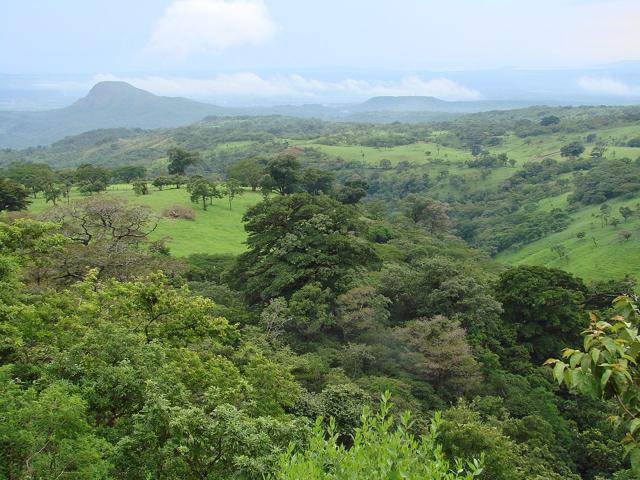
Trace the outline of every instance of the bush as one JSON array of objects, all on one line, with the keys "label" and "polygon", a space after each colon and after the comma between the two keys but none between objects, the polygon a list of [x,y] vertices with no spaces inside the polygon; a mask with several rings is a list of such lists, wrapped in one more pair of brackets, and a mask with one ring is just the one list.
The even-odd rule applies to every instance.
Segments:
[{"label": "bush", "polygon": [[180,205],[174,205],[163,210],[162,215],[167,218],[176,219],[183,219],[187,220],[194,221],[196,216],[195,211],[191,208]]},{"label": "bush", "polygon": [[394,238],[394,235],[390,228],[385,225],[381,224],[377,224],[369,228],[367,235],[367,239],[372,242],[376,243],[380,243],[384,244]]},{"label": "bush", "polygon": [[411,432],[411,419],[408,413],[402,415],[398,420],[390,414],[389,394],[382,396],[381,408],[377,414],[365,408],[360,418],[360,424],[351,438],[351,449],[337,442],[336,421],[331,419],[328,428],[323,428],[320,418],[316,423],[313,433],[306,448],[296,450],[293,444],[281,457],[278,472],[271,480],[297,480],[303,478],[310,480],[332,479],[341,480],[360,478],[456,480],[471,480],[482,472],[482,465],[478,460],[466,461],[455,458],[451,460],[446,458],[442,448],[437,439],[441,418],[437,413],[424,436],[416,437]]}]

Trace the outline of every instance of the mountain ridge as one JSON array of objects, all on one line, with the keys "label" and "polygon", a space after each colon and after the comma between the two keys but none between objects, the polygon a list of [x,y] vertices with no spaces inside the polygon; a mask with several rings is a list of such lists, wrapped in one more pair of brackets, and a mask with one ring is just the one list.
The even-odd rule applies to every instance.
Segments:
[{"label": "mountain ridge", "polygon": [[66,137],[97,129],[126,128],[138,128],[147,129],[180,127],[211,117],[256,116],[280,115],[327,120],[370,123],[387,123],[398,121],[410,123],[448,120],[459,114],[498,109],[513,108],[515,104],[499,104],[495,102],[452,102],[426,96],[385,96],[373,97],[363,102],[341,106],[326,106],[318,104],[234,108],[205,103],[181,97],[170,97],[160,96],[121,81],[106,81],[95,84],[85,96],[66,107],[52,110],[31,112],[0,112],[0,148],[23,148],[51,144]]}]

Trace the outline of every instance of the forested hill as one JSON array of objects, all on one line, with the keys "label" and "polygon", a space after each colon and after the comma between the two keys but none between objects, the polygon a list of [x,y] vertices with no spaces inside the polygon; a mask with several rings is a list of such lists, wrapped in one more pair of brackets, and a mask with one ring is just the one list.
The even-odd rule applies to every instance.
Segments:
[{"label": "forested hill", "polygon": [[447,122],[424,124],[374,124],[342,123],[278,116],[248,117],[210,117],[198,123],[174,129],[113,129],[92,131],[64,139],[48,147],[0,151],[0,165],[7,166],[13,163],[42,163],[54,168],[68,168],[87,163],[112,168],[134,165],[145,168],[149,179],[166,174],[167,152],[173,147],[198,152],[201,159],[189,171],[221,179],[235,163],[251,159],[262,163],[286,151],[293,151],[304,163],[333,173],[342,182],[354,175],[367,181],[367,202],[383,202],[388,212],[403,212],[413,196],[427,197],[447,204],[454,232],[474,247],[479,248],[505,262],[542,264],[565,269],[590,279],[597,277],[606,266],[606,275],[640,274],[640,266],[624,260],[639,254],[636,230],[640,217],[629,215],[639,201],[640,107],[530,107],[525,109],[469,114]]},{"label": "forested hill", "polygon": [[198,102],[184,98],[158,96],[124,82],[107,81],[96,84],[87,95],[66,108],[35,112],[0,112],[0,147],[19,148],[47,145],[67,137],[95,129],[134,128],[173,128],[196,122],[208,116],[261,116],[286,115],[301,118],[314,118],[328,120],[350,122],[389,123],[398,121],[414,123],[450,120],[463,113],[515,108],[516,103],[484,101],[467,101],[451,102],[429,97],[376,97],[361,103],[342,105],[322,105],[318,104],[233,108]]},{"label": "forested hill", "polygon": [[21,147],[50,144],[67,136],[78,134],[92,129],[121,127],[152,128],[164,128],[175,127],[198,121],[208,115],[230,114],[227,109],[182,98],[160,97],[122,82],[101,82],[94,86],[86,97],[65,108],[39,112],[0,112],[0,146],[9,147]]},{"label": "forested hill", "polygon": [[370,477],[447,480],[631,480],[640,474],[639,312],[636,306],[640,231],[640,126],[637,108],[537,108],[472,115],[437,124],[355,124],[286,117],[211,117],[190,126],[155,130],[125,129],[95,130],[67,138],[48,147],[0,151],[0,471],[0,478],[286,480]]}]

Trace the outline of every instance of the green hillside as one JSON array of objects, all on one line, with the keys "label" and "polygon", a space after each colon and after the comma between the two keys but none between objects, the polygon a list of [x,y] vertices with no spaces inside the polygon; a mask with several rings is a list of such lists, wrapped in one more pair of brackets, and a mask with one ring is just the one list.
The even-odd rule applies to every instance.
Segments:
[{"label": "green hillside", "polygon": [[[589,174],[601,162],[637,164],[640,148],[632,140],[640,138],[640,110],[636,107],[535,107],[518,110],[472,114],[447,122],[414,125],[404,124],[376,125],[331,122],[275,116],[261,117],[214,118],[186,127],[145,131],[132,129],[98,130],[71,137],[45,148],[0,151],[0,165],[15,162],[45,163],[61,169],[85,163],[114,167],[121,165],[144,165],[148,178],[166,174],[168,148],[176,147],[199,152],[201,161],[189,172],[223,180],[228,167],[241,159],[256,158],[263,162],[293,148],[304,164],[332,172],[337,186],[355,176],[368,182],[368,195],[364,203],[381,203],[388,216],[406,211],[406,199],[417,194],[448,203],[455,234],[506,264],[536,264],[563,268],[587,279],[620,277],[628,273],[638,275],[638,214],[617,226],[601,227],[596,215],[602,200],[590,205],[566,201],[574,191],[576,178]],[[236,209],[229,213],[219,199],[210,212],[201,212],[193,223],[162,221],[157,235],[172,237],[171,248],[178,256],[201,250],[236,253],[242,250],[241,212],[258,198],[249,194],[236,201]],[[186,192],[166,191],[139,198],[129,191],[116,194],[151,204],[157,211],[171,203],[189,203]],[[640,192],[632,188],[608,201],[615,217],[620,204],[635,207],[640,201]],[[585,148],[578,158],[560,155],[562,147],[577,141]],[[605,146],[601,158],[591,156],[593,150]],[[544,118],[558,118],[549,125],[541,125]],[[560,257],[552,248],[562,253],[561,245],[569,253]],[[575,236],[585,231],[582,240]]]},{"label": "green hillside", "polygon": [[[562,269],[573,273],[589,281],[601,280],[607,278],[619,278],[628,274],[640,279],[640,217],[633,218],[616,226],[602,224],[601,220],[595,216],[599,213],[599,205],[581,209],[572,215],[572,221],[566,229],[529,244],[519,249],[509,250],[498,254],[496,259],[509,265],[532,264]],[[610,201],[610,205],[615,213],[622,206],[635,207],[640,200],[640,197],[630,200]],[[543,202],[541,208],[560,207],[566,206],[566,194],[561,197]],[[568,256],[560,256],[551,249],[558,245],[565,246]],[[631,237],[625,241],[624,232],[631,232]],[[580,231],[585,234],[583,238],[577,238]]]}]

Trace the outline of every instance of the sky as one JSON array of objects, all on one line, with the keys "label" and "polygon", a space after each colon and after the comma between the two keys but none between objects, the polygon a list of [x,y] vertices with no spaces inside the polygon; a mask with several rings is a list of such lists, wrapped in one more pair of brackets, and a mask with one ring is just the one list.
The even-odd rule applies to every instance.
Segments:
[{"label": "sky", "polygon": [[506,86],[517,72],[560,72],[570,70],[578,72],[570,81],[576,92],[631,98],[640,97],[640,78],[633,78],[640,70],[612,74],[608,65],[640,61],[640,0],[136,0],[0,0],[0,74],[22,83],[20,88],[76,93],[87,89],[98,80],[124,80],[159,94],[189,96],[195,98],[289,98],[304,101],[356,98],[378,95],[430,95],[447,100],[477,100],[496,95],[495,89],[480,88],[482,83],[462,72],[510,71],[503,81]]}]

